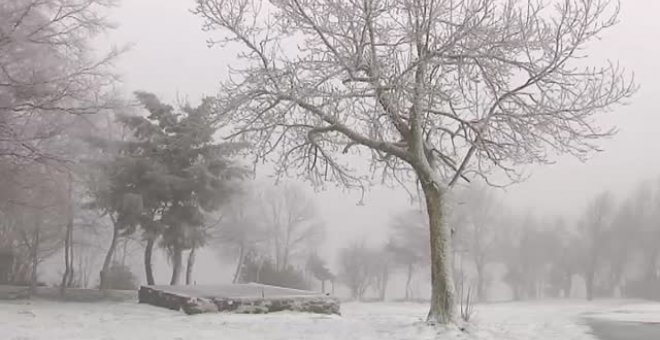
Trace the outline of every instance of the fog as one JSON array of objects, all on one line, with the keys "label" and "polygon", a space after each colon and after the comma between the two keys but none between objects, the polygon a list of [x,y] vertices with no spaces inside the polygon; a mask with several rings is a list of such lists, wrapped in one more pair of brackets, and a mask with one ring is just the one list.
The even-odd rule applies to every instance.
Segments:
[{"label": "fog", "polygon": [[[463,276],[455,281],[478,289],[481,301],[490,301],[551,296],[585,297],[592,294],[584,282],[599,280],[602,295],[622,296],[623,281],[640,286],[658,282],[656,248],[641,245],[654,218],[660,198],[656,183],[660,175],[660,144],[654,141],[660,134],[660,103],[657,99],[660,49],[655,42],[660,31],[659,2],[628,1],[623,3],[618,24],[585,45],[583,64],[599,64],[611,59],[627,69],[641,87],[629,98],[622,98],[624,106],[612,105],[610,110],[587,118],[597,126],[617,128],[617,134],[595,141],[602,151],[589,153],[586,161],[558,152],[550,152],[549,164],[515,165],[525,179],[514,183],[497,171],[488,179],[497,186],[490,187],[475,175],[471,186],[460,187],[447,195],[447,223],[456,230],[455,267]],[[334,182],[313,187],[299,175],[282,176],[292,189],[275,185],[273,164],[258,164],[255,174],[244,177],[250,188],[248,197],[232,198],[211,215],[222,219],[220,231],[210,231],[209,241],[200,244],[191,284],[226,283],[236,279],[235,271],[244,259],[235,244],[263,242],[238,240],[236,234],[252,236],[246,226],[251,223],[266,227],[253,231],[271,237],[261,255],[273,262],[275,272],[288,270],[290,264],[304,272],[312,253],[323,259],[320,267],[333,273],[321,282],[332,279],[341,298],[398,299],[409,298],[429,299],[430,295],[430,266],[422,260],[414,263],[416,272],[411,288],[405,265],[393,265],[384,298],[379,290],[377,274],[364,294],[357,294],[345,257],[380,257],[377,252],[400,241],[410,247],[416,247],[398,239],[392,226],[402,219],[412,226],[429,224],[415,183],[381,185],[376,175],[367,191],[343,188]],[[112,85],[124,106],[119,111],[144,117],[153,100],[148,98],[136,104],[132,94],[137,90],[154,94],[160,104],[176,106],[183,102],[196,109],[204,96],[219,96],[221,83],[229,79],[230,68],[245,65],[245,61],[237,58],[238,47],[210,47],[206,40],[219,37],[221,33],[203,31],[200,15],[193,15],[194,1],[125,0],[109,11],[109,20],[117,26],[95,37],[91,46],[94,51],[105,51],[111,46],[128,49],[112,60],[112,71],[120,80]],[[535,252],[520,245],[531,246],[536,238],[558,238],[557,243],[541,243],[573,250],[571,242],[585,242],[574,258],[591,258],[590,249],[600,247],[618,237],[634,234],[630,248],[610,250],[614,259],[601,266],[591,263],[592,269],[568,269],[569,291],[555,282],[550,294],[537,286],[535,294],[515,291],[530,282],[505,283],[514,265],[504,252],[518,246],[520,253],[509,256],[520,258]],[[86,223],[82,217],[71,220],[93,247],[77,249],[73,256],[94,252],[86,266],[86,287],[96,287],[106,249],[112,238],[112,228],[104,212],[93,216],[94,232],[79,226]],[[134,230],[145,228],[143,220],[128,221],[131,232],[123,252],[124,262],[139,283],[145,283],[143,255],[146,239]],[[39,258],[38,281],[57,286],[65,270],[63,244],[57,242]],[[274,202],[284,202],[291,191],[298,195],[290,204],[296,208],[310,204],[309,210],[295,211],[288,221],[301,218],[299,253],[283,255],[298,236],[291,231],[270,230],[268,226],[287,228],[286,206],[269,206]],[[99,110],[95,118],[87,119],[100,135],[113,134],[128,140],[130,124],[116,125],[107,111]],[[154,278],[157,283],[168,283],[172,274],[173,257],[156,242],[153,255]],[[623,252],[626,257],[617,282],[605,282],[603,271],[611,270]],[[65,190],[74,190],[72,197],[87,195],[83,184],[78,189],[68,189],[54,184],[55,197],[65,197]],[[235,205],[255,208],[245,214],[260,216],[248,221],[237,218]],[[310,289],[319,290],[318,272],[303,275]],[[540,274],[531,285],[547,285],[555,276]],[[521,264],[523,270],[534,271],[549,264],[541,260],[540,264]],[[242,227],[227,237],[227,218]],[[487,269],[480,268],[474,256],[477,251],[487,251],[480,260]],[[509,243],[499,240],[499,236],[508,233],[518,239]],[[633,294],[648,297],[657,293],[638,288]],[[549,233],[520,236],[526,228]],[[10,164],[11,153],[0,154],[0,161]],[[605,223],[616,233],[602,237]],[[477,283],[480,270],[486,271],[484,282]],[[315,242],[310,235],[317,225],[319,236]],[[53,182],[66,183],[65,176],[59,174]],[[386,265],[372,259],[366,267]],[[68,205],[53,213],[65,216]],[[4,183],[7,192],[21,190]],[[543,257],[561,250],[551,247]],[[483,235],[485,244],[479,243],[475,234]],[[140,206],[145,198],[127,203]],[[37,199],[26,193],[28,202],[35,203]],[[70,264],[82,271],[83,262]],[[65,225],[66,218],[50,223]],[[76,120],[69,125],[87,126]],[[245,281],[256,280],[246,273]],[[29,178],[9,182],[30,182]],[[643,279],[651,271],[655,277]],[[647,195],[640,187],[649,186]],[[279,211],[268,219],[268,212]]]},{"label": "fog", "polygon": [[[615,137],[598,142],[604,151],[592,155],[590,161],[585,163],[568,156],[554,157],[556,165],[528,167],[529,180],[507,187],[503,199],[521,210],[531,209],[541,214],[574,214],[592,196],[604,190],[609,190],[622,194],[639,180],[656,177],[660,162],[656,157],[646,157],[660,151],[660,146],[651,142],[660,128],[655,124],[659,105],[653,96],[657,91],[653,80],[658,68],[656,61],[660,53],[660,48],[651,43],[660,27],[654,14],[660,8],[660,4],[631,2],[623,5],[619,24],[607,31],[602,40],[590,46],[591,58],[600,61],[609,59],[620,63],[633,72],[641,88],[627,106],[619,108],[602,120],[602,124],[616,126],[619,131]],[[113,14],[113,19],[120,25],[108,40],[118,45],[132,43],[131,52],[121,58],[118,64],[127,90],[148,89],[171,101],[180,98],[195,100],[202,96],[215,94],[219,80],[226,77],[228,65],[234,61],[234,53],[217,48],[208,48],[206,42],[213,35],[200,31],[200,20],[190,13],[191,6],[184,1],[163,3],[159,1],[137,0],[123,3]],[[358,208],[344,200],[346,214],[328,213],[327,218],[350,215],[359,210],[380,210],[393,207],[386,202],[397,201],[397,205],[406,203],[406,198],[398,190],[389,194],[380,193],[368,197],[369,206]],[[370,215],[359,223],[371,224],[369,220],[383,214]],[[343,225],[355,219],[351,218],[338,224]],[[334,202],[343,206],[340,201]]]},{"label": "fog", "polygon": [[[658,90],[654,76],[659,71],[657,61],[660,56],[660,48],[651,42],[660,30],[660,24],[655,15],[660,9],[660,4],[653,2],[630,2],[623,5],[619,24],[607,31],[602,40],[588,46],[593,60],[614,60],[634,72],[636,80],[642,86],[628,104],[600,118],[599,124],[616,127],[618,131],[615,136],[598,142],[603,151],[591,154],[587,162],[565,155],[553,156],[554,164],[525,166],[526,181],[512,184],[503,179],[499,181],[507,187],[496,189],[499,199],[508,207],[521,214],[530,212],[538,216],[563,217],[575,223],[592,198],[603,191],[609,191],[619,197],[624,197],[637,188],[641,180],[650,180],[659,176],[660,159],[649,155],[660,154],[660,144],[651,142],[660,134],[659,102],[653,97]],[[169,100],[184,99],[196,100],[201,96],[214,94],[219,80],[227,76],[228,65],[236,61],[231,53],[219,48],[207,48],[206,40],[214,35],[200,31],[200,20],[189,12],[191,6],[185,2],[162,2],[154,0],[125,1],[113,14],[114,21],[120,25],[109,37],[116,44],[132,43],[131,51],[120,60],[119,67],[127,90],[148,89]],[[322,218],[327,222],[328,230],[323,252],[330,256],[340,247],[356,237],[376,243],[381,242],[394,212],[401,211],[417,206],[405,191],[398,188],[377,187],[368,191],[361,206],[359,192],[329,189],[315,194]]]}]

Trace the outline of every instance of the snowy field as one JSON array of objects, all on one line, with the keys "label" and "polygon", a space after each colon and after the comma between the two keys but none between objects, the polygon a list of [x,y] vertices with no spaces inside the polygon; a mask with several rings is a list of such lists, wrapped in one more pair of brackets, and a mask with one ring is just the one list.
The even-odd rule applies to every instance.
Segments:
[{"label": "snowy field", "polygon": [[62,303],[45,301],[0,302],[0,340],[11,340],[189,340],[316,339],[369,340],[412,339],[416,340],[435,339],[445,340],[464,339],[503,340],[593,340],[588,327],[582,324],[582,318],[585,314],[613,319],[619,314],[643,313],[647,319],[660,314],[660,305],[640,304],[612,301],[592,303],[580,302],[542,302],[493,304],[477,306],[476,313],[467,333],[451,330],[439,331],[424,325],[423,320],[427,306],[422,304],[366,303],[346,303],[342,305],[342,316],[330,316],[285,312],[263,315],[211,314],[192,316],[146,305],[131,303]]}]

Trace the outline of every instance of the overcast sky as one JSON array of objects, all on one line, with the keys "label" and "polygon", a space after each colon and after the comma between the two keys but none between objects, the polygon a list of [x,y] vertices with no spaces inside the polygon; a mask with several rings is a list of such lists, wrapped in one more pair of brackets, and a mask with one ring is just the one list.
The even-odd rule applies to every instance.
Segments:
[{"label": "overcast sky", "polygon": [[[605,151],[594,155],[588,163],[582,163],[569,157],[558,158],[556,165],[528,168],[531,177],[525,182],[511,187],[501,194],[507,204],[519,210],[531,209],[541,215],[575,215],[592,196],[606,189],[622,195],[629,191],[642,179],[652,179],[660,176],[660,144],[656,137],[660,135],[659,101],[660,51],[658,44],[660,2],[645,0],[623,0],[620,24],[606,33],[602,40],[589,50],[595,61],[611,60],[617,61],[634,72],[641,88],[628,106],[603,119],[603,124],[615,124],[620,130],[617,136],[601,143]],[[113,44],[133,44],[132,50],[123,56],[118,66],[128,91],[143,90],[154,92],[166,100],[181,98],[195,100],[204,95],[213,95],[233,58],[234,52],[215,48],[209,49],[205,42],[209,35],[201,30],[201,21],[189,12],[195,2],[183,0],[124,0],[111,17],[120,26],[109,38]],[[386,223],[391,213],[410,206],[409,198],[401,191],[379,189],[367,196],[365,206],[357,207],[358,195],[348,195],[335,191],[319,195],[323,202],[324,217],[328,223],[328,236],[331,244],[351,234],[344,231],[353,230],[359,235],[368,235]]]}]

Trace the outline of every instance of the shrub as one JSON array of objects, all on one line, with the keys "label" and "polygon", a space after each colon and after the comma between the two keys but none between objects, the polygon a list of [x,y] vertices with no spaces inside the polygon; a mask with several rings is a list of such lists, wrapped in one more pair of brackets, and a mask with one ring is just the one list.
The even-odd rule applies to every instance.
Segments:
[{"label": "shrub", "polygon": [[252,282],[289,288],[307,290],[310,288],[309,282],[305,281],[303,271],[291,266],[278,270],[271,260],[268,259],[260,260],[254,257],[249,257],[245,259],[241,273],[241,282]]},{"label": "shrub", "polygon": [[110,266],[106,275],[108,284],[107,287],[108,289],[117,290],[136,290],[138,287],[138,279],[132,272],[128,266],[117,263]]}]

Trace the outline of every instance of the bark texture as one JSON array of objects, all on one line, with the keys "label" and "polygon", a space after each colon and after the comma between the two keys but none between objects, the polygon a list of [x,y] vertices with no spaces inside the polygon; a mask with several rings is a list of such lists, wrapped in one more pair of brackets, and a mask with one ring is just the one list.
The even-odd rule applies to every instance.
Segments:
[{"label": "bark texture", "polygon": [[152,259],[153,249],[155,242],[154,238],[148,238],[147,244],[145,248],[144,259],[145,270],[147,285],[154,285],[155,283],[153,274]]},{"label": "bark texture", "polygon": [[110,245],[108,249],[104,260],[102,269],[100,273],[100,289],[109,289],[108,285],[107,274],[109,270],[115,251],[117,244],[119,233],[119,229],[116,221],[113,220],[113,233]]},{"label": "bark texture", "polygon": [[443,194],[441,190],[430,182],[426,182],[422,181],[422,187],[426,200],[427,212],[429,219],[432,268],[432,293],[430,309],[427,319],[428,323],[439,324],[446,324],[454,321],[455,311],[455,289],[452,278],[451,255],[450,241],[451,237],[451,231],[444,222],[443,209]]},{"label": "bark texture", "polygon": [[170,281],[170,285],[178,285],[180,279],[182,267],[183,266],[182,261],[182,250],[178,248],[177,248],[173,250],[172,259],[172,264],[173,268],[172,272],[172,276]]}]

